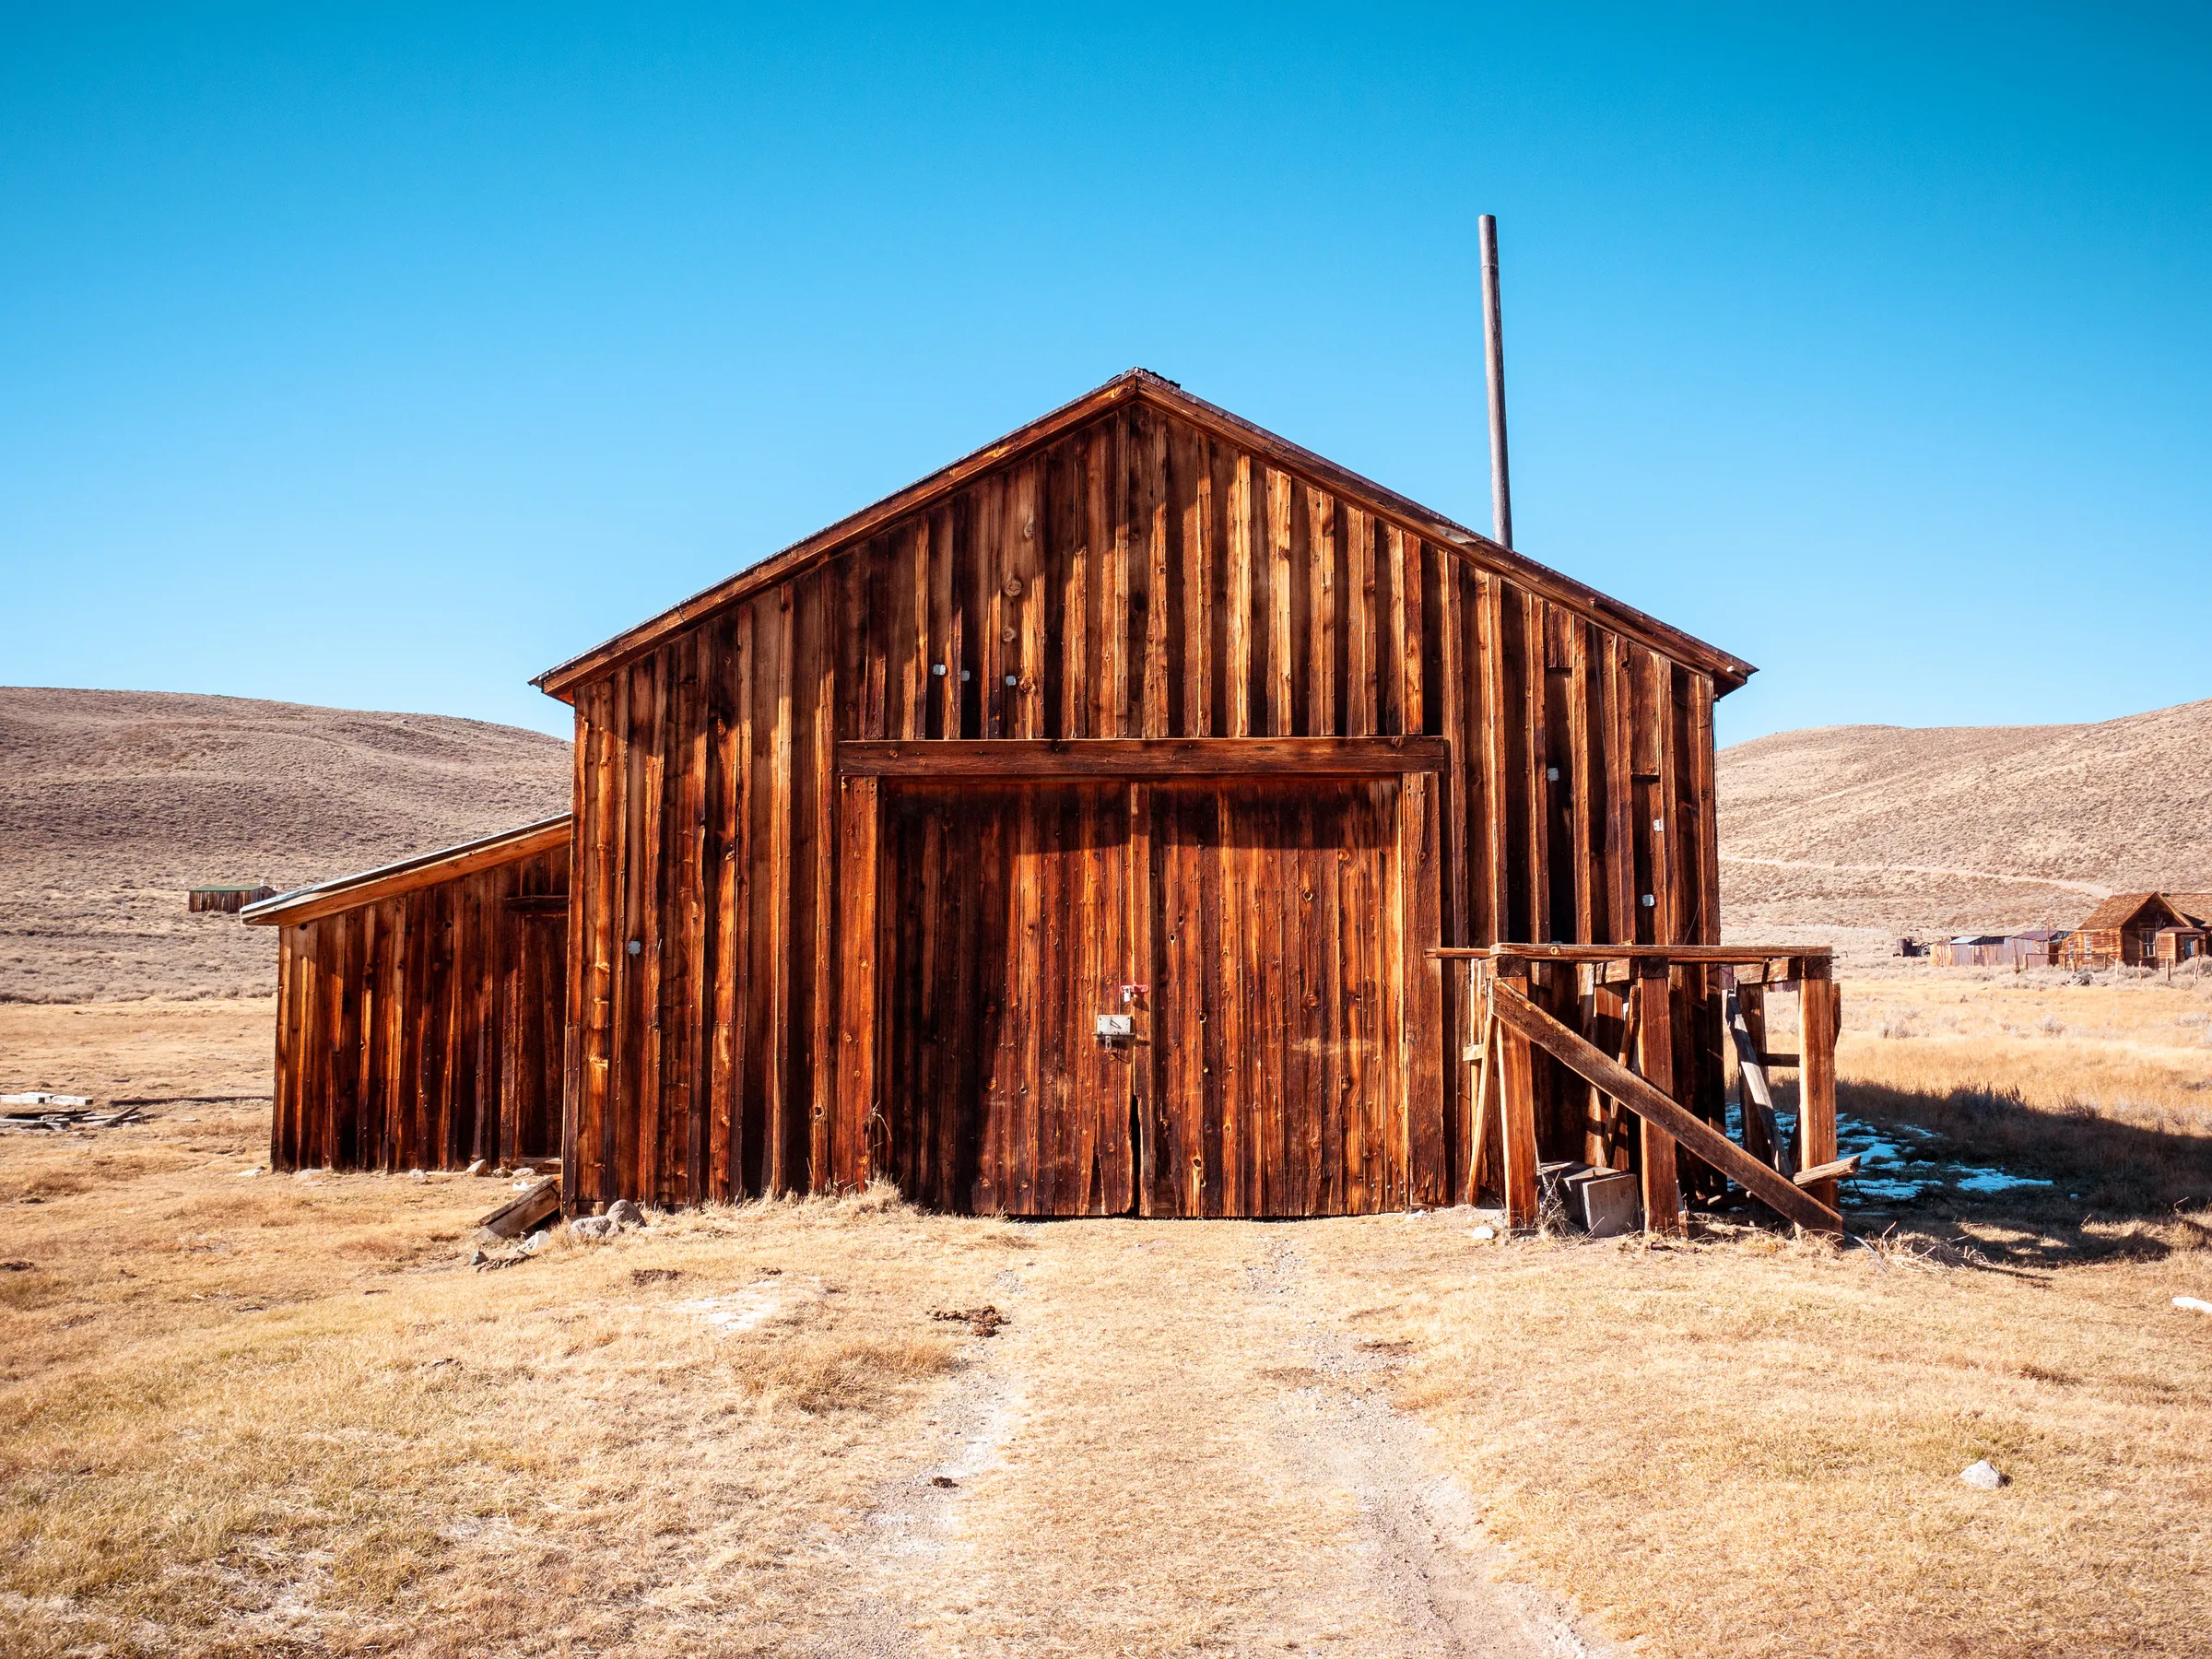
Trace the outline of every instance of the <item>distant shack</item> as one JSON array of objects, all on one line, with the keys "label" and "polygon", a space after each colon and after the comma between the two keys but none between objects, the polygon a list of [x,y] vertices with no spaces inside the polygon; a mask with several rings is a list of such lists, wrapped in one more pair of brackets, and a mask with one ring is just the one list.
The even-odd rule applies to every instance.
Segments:
[{"label": "distant shack", "polygon": [[2053,930],[2031,930],[2013,935],[1968,935],[1935,942],[1931,951],[1934,964],[1939,967],[1994,967],[2018,970],[2055,964],[2065,935]]},{"label": "distant shack", "polygon": [[2151,892],[2115,894],[2102,901],[2065,939],[2058,957],[2059,965],[2077,969],[2100,969],[2116,966],[2152,967],[2185,961],[2206,955],[2207,930],[2202,912],[2205,895],[2185,896],[2201,906],[2197,912],[2187,911],[2176,900],[2183,896]]},{"label": "distant shack", "polygon": [[274,896],[276,889],[265,883],[250,884],[221,884],[192,887],[188,894],[188,913],[218,912],[236,913],[246,906]]}]

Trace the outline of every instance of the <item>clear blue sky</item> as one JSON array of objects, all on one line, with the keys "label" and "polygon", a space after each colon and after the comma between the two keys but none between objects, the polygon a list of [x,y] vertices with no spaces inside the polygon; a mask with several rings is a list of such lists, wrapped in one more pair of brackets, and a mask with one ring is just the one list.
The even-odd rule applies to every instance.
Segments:
[{"label": "clear blue sky", "polygon": [[1722,706],[1724,742],[1801,724],[2094,720],[2212,693],[2212,14],[2194,7],[1469,7],[1433,11],[1034,6],[876,15],[618,6],[0,7],[0,681],[209,691],[567,726],[527,677],[1135,363],[1481,528],[1488,524],[1474,219],[1501,218],[1518,539],[1524,551],[1750,658],[1763,673]]}]

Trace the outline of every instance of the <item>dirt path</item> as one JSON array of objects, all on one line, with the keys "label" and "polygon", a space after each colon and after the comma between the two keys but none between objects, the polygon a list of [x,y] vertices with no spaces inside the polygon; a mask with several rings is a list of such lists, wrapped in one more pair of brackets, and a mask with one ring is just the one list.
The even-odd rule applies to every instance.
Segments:
[{"label": "dirt path", "polygon": [[1394,1359],[1361,1347],[1313,1288],[1296,1230],[1258,1224],[1087,1224],[1037,1228],[1038,1246],[1000,1275],[998,1306],[1009,1319],[936,1427],[945,1438],[939,1461],[897,1480],[868,1526],[840,1548],[865,1589],[830,1652],[923,1655],[1323,1652],[1341,1655],[1568,1656],[1604,1652],[1546,1596],[1488,1580],[1494,1555],[1481,1540],[1466,1494],[1431,1464],[1423,1430],[1387,1406],[1379,1388]]}]

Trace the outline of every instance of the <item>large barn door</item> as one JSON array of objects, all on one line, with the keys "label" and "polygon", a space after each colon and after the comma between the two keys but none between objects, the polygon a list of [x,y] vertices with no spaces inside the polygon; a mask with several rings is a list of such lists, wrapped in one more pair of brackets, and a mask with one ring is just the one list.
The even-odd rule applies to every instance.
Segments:
[{"label": "large barn door", "polygon": [[1298,1216],[1368,1213],[1406,1206],[1410,1159],[1415,1190],[1433,1185],[1441,1149],[1408,1121],[1441,1117],[1419,1074],[1435,1072],[1409,1054],[1408,1034],[1432,1041],[1421,952],[1435,942],[1421,884],[1433,893],[1434,872],[1400,845],[1406,821],[1427,810],[1426,779],[1207,780],[1151,790],[1156,982],[1148,988],[1157,1095],[1145,1133],[1143,1214],[1168,1216]]},{"label": "large barn door", "polygon": [[907,785],[884,791],[881,994],[887,1006],[881,1124],[873,1126],[874,1161],[914,1201],[952,1211],[1057,1216],[1127,1214],[1134,1200],[1132,1071],[1139,1047],[1099,1039],[1097,1016],[1121,1010],[1121,988],[1128,980],[1129,791],[1121,783]]}]

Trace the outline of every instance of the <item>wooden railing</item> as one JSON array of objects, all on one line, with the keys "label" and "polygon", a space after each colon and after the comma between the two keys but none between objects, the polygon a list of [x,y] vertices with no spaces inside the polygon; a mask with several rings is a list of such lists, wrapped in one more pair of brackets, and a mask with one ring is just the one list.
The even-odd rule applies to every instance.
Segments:
[{"label": "wooden railing", "polygon": [[[1810,1230],[1841,1231],[1835,1185],[1853,1161],[1837,1159],[1834,1056],[1841,1008],[1829,950],[1783,947],[1558,945],[1507,945],[1432,952],[1466,966],[1473,1118],[1467,1190],[1479,1192],[1493,1145],[1498,1154],[1502,1202],[1509,1226],[1533,1226],[1539,1216],[1536,1052],[1545,1053],[1590,1086],[1607,1118],[1592,1130],[1606,1146],[1625,1147],[1639,1177],[1646,1230],[1659,1235],[1681,1231],[1684,1218],[1677,1149],[1689,1153],[1774,1212]],[[1723,1013],[1738,1056],[1744,1139],[1740,1144],[1681,1099],[1674,1079],[1675,980],[1685,973],[1724,979]],[[1800,1053],[1778,1055],[1765,1049],[1766,997],[1789,989],[1800,997]],[[1789,1065],[1801,1072],[1794,1135],[1784,1135],[1774,1111],[1769,1070]],[[1606,1024],[1618,1030],[1618,1055],[1594,1042],[1601,1002],[1618,1011]],[[1573,1006],[1583,1030],[1564,1019],[1568,974],[1573,975]],[[1634,1142],[1615,1133],[1621,1112],[1636,1118]]]}]

